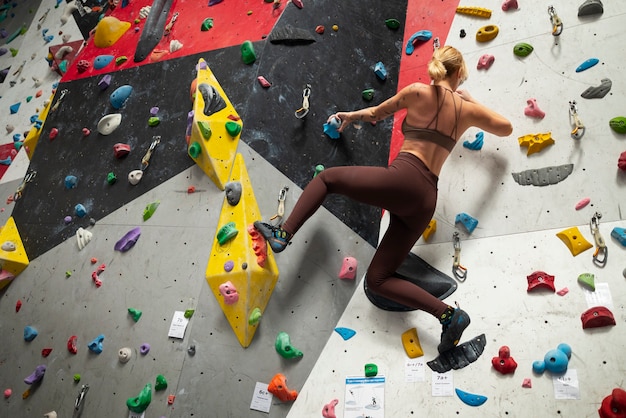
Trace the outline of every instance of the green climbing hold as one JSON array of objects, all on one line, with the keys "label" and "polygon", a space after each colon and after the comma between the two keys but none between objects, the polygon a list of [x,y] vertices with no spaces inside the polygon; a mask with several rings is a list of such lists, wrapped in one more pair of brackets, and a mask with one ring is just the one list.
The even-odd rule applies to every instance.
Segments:
[{"label": "green climbing hold", "polygon": [[315,177],[322,172],[325,168],[324,166],[320,164],[315,166],[314,176],[312,177]]},{"label": "green climbing hold", "polygon": [[277,352],[283,357],[287,359],[300,358],[304,355],[302,352],[291,345],[290,339],[289,335],[285,332],[280,332],[277,336],[275,342],[275,347]]},{"label": "green climbing hold", "polygon": [[399,29],[400,25],[400,21],[396,19],[392,18],[388,19],[386,19],[385,22],[386,26],[390,29],[395,30]]},{"label": "green climbing hold", "polygon": [[364,371],[366,377],[373,377],[377,375],[378,373],[378,368],[376,364],[372,363],[367,363],[369,364],[365,364]]},{"label": "green climbing hold", "polygon": [[26,99],[27,103],[31,101],[33,97],[34,96],[27,96]]},{"label": "green climbing hold", "polygon": [[120,65],[124,63],[128,60],[128,57],[126,56],[120,56],[115,59],[115,63],[116,65]]},{"label": "green climbing hold", "polygon": [[262,314],[260,308],[256,307],[250,314],[248,320],[249,325],[253,326],[258,324],[262,316]]},{"label": "green climbing hold", "polygon": [[156,202],[149,203],[146,207],[143,212],[143,220],[146,221],[151,218],[152,215],[154,214],[160,203],[159,201],[154,201]]},{"label": "green climbing hold", "polygon": [[521,42],[515,45],[513,50],[514,54],[521,57],[525,57],[529,55],[534,49],[530,44]]},{"label": "green climbing hold", "polygon": [[584,285],[590,289],[590,290],[595,291],[595,283],[594,278],[595,276],[591,273],[583,273],[578,276],[578,282]]},{"label": "green climbing hold", "polygon": [[117,179],[116,175],[112,172],[109,172],[107,175],[107,183],[110,185],[114,184],[117,180]]},{"label": "green climbing hold", "polygon": [[193,315],[195,312],[195,310],[191,309],[187,309],[186,311],[185,309],[184,316],[185,318],[190,319]]},{"label": "green climbing hold", "polygon": [[212,18],[207,18],[202,22],[201,27],[201,31],[206,31],[210,30],[213,26],[214,22]]},{"label": "green climbing hold", "polygon": [[129,410],[132,412],[139,414],[143,413],[149,405],[151,401],[152,392],[151,383],[147,383],[137,397],[127,399],[126,404]]},{"label": "green climbing hold", "polygon": [[14,48],[10,48],[11,55],[14,57],[18,54],[19,50]]},{"label": "green climbing hold", "polygon": [[232,121],[227,121],[225,125],[225,128],[227,132],[228,132],[230,136],[234,137],[240,133],[242,129],[240,124],[237,123]]},{"label": "green climbing hold", "polygon": [[150,117],[148,121],[148,125],[151,127],[155,127],[155,126],[159,125],[160,121],[159,117],[153,116],[154,117]]},{"label": "green climbing hold", "polygon": [[164,390],[166,389],[168,385],[166,380],[164,376],[160,374],[156,376],[155,390],[158,391]]},{"label": "green climbing hold", "polygon": [[79,374],[74,374],[73,379],[75,383],[76,383],[80,382],[81,378],[81,375]]},{"label": "green climbing hold", "polygon": [[251,41],[248,40],[243,42],[240,49],[241,49],[242,59],[244,63],[248,65],[254,63],[256,60],[256,56],[253,45]]},{"label": "green climbing hold", "polygon": [[362,91],[362,96],[366,101],[370,101],[373,100],[374,96],[374,89],[367,89]]},{"label": "green climbing hold", "polygon": [[610,127],[616,132],[621,134],[625,134],[626,132],[626,117],[620,116],[611,119],[609,122]]},{"label": "green climbing hold", "polygon": [[200,130],[200,133],[205,140],[209,140],[212,134],[211,128],[209,123],[205,121],[198,121],[197,125],[199,130]]},{"label": "green climbing hold", "polygon": [[193,142],[189,147],[188,152],[190,156],[194,159],[198,158],[200,155],[202,150],[201,145],[197,142]]},{"label": "green climbing hold", "polygon": [[217,238],[219,245],[223,245],[235,237],[239,233],[234,222],[229,222],[220,228],[217,233]]},{"label": "green climbing hold", "polygon": [[62,60],[58,65],[59,70],[63,73],[65,73],[67,72],[68,62],[67,60]]},{"label": "green climbing hold", "polygon": [[128,308],[128,312],[131,316],[136,323],[142,316],[142,311],[134,308]]}]

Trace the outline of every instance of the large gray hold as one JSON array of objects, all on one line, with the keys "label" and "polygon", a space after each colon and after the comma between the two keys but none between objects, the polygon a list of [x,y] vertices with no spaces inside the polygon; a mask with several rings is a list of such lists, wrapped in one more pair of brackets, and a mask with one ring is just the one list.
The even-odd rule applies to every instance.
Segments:
[{"label": "large gray hold", "polygon": [[612,81],[607,78],[603,78],[600,85],[587,88],[581,95],[584,98],[588,99],[599,98],[603,98],[611,90],[612,86]]},{"label": "large gray hold", "polygon": [[589,16],[603,13],[603,5],[601,0],[587,0],[579,7],[578,14],[579,17],[584,16]]},{"label": "large gray hold", "polygon": [[551,167],[546,167],[539,169],[533,169],[511,174],[515,181],[519,184],[524,186],[529,185],[540,186],[544,186],[559,183],[569,176],[573,171],[573,164],[568,164],[564,165]]}]

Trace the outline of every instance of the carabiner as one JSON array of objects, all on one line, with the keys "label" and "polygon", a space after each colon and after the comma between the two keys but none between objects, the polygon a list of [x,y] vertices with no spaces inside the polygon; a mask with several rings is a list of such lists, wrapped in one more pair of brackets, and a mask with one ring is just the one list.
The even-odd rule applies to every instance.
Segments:
[{"label": "carabiner", "polygon": [[578,139],[582,138],[585,132],[585,127],[584,125],[578,116],[577,111],[576,101],[569,101],[569,110],[570,122],[574,127],[570,134],[573,139]]},{"label": "carabiner", "polygon": [[438,50],[440,47],[440,41],[439,37],[435,37],[433,41],[433,47],[434,51]]},{"label": "carabiner", "polygon": [[453,232],[453,243],[455,252],[454,255],[453,266],[452,270],[455,278],[461,282],[464,282],[467,276],[467,269],[460,264],[460,258],[461,248],[459,234],[458,232]]},{"label": "carabiner", "polygon": [[89,385],[85,384],[84,383],[81,388],[80,392],[75,401],[75,408],[74,406],[75,412],[79,410],[83,404],[84,400],[89,389]]},{"label": "carabiner", "polygon": [[278,204],[277,213],[270,218],[270,220],[280,219],[279,220],[279,224],[282,217],[283,219],[284,213],[284,204],[286,196],[287,191],[289,190],[288,186],[284,186],[279,192],[278,197]]},{"label": "carabiner", "polygon": [[61,90],[59,98],[55,104],[50,110],[50,112],[53,112],[57,110],[62,102],[62,101],[68,92],[68,90],[66,89],[62,89],[64,90]]},{"label": "carabiner", "polygon": [[591,219],[590,224],[590,229],[595,241],[596,248],[593,255],[593,263],[599,267],[603,267],[606,265],[608,256],[608,249],[599,229],[599,223],[601,216],[600,212],[596,212]]},{"label": "carabiner", "polygon": [[548,12],[550,16],[550,20],[552,24],[553,28],[552,33],[553,36],[558,36],[562,33],[563,29],[563,24],[561,20],[558,16],[553,6],[549,6],[548,8]]},{"label": "carabiner", "polygon": [[303,91],[303,103],[301,108],[295,111],[295,116],[300,119],[304,118],[308,113],[309,111],[309,99],[311,92],[311,85],[307,84]]},{"label": "carabiner", "polygon": [[165,26],[164,33],[165,36],[169,35],[173,27],[175,22],[176,22],[179,15],[179,13],[177,12],[175,12],[172,17],[169,23]]},{"label": "carabiner", "polygon": [[13,201],[15,201],[19,200],[22,196],[25,187],[27,183],[31,182],[36,175],[38,173],[35,171],[31,171],[25,175],[21,183],[16,190],[16,191],[13,196]]}]

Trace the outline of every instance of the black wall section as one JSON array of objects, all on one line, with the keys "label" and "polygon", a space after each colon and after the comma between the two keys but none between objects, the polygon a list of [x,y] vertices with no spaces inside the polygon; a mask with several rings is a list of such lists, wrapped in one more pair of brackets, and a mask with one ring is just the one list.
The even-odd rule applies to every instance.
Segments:
[{"label": "black wall section", "polygon": [[[353,110],[381,102],[397,92],[397,76],[402,48],[403,28],[394,31],[387,28],[384,21],[390,17],[405,23],[407,1],[391,1],[377,2],[316,0],[315,7],[287,7],[272,33],[281,32],[289,25],[296,29],[309,31],[316,41],[312,43],[292,44],[266,42],[258,68],[258,75],[263,76],[273,85],[266,90],[256,82],[247,107],[246,124],[241,138],[300,187],[304,187],[311,179],[316,165],[321,164],[327,167],[346,165],[387,165],[393,117],[374,125],[366,124],[360,129],[348,129],[339,140],[330,139],[323,132],[323,126],[329,115],[339,110]],[[352,202],[342,197],[330,196],[324,206],[371,244],[376,247],[381,213],[379,209]],[[303,105],[303,89],[307,84],[311,84],[310,111],[304,119],[297,119],[293,113]],[[386,81],[380,81],[373,72],[374,66],[379,61],[384,64],[389,75]],[[375,89],[375,98],[370,102],[364,101],[361,92],[369,88]],[[323,36],[314,32],[317,25],[326,27]],[[338,25],[338,31],[333,31],[332,25]]]},{"label": "black wall section", "polygon": [[[387,165],[393,118],[374,125],[366,124],[359,129],[350,129],[336,141],[323,134],[323,126],[329,115],[339,110],[352,110],[382,101],[396,92],[404,29],[391,30],[384,24],[387,17],[405,22],[406,2],[398,0],[365,4],[357,0],[343,1],[319,0],[314,7],[297,8],[289,3],[273,31],[290,26],[309,31],[316,41],[305,45],[274,44],[266,40],[254,44],[258,60],[252,65],[243,64],[239,45],[112,73],[111,87],[103,91],[97,86],[104,74],[60,84],[58,90],[69,90],[58,109],[48,115],[30,167],[38,173],[15,206],[13,213],[29,258],[33,259],[74,235],[79,226],[88,227],[90,218],[98,220],[194,164],[187,154],[184,137],[187,115],[192,106],[188,89],[196,74],[195,67],[200,56],[206,60],[245,124],[241,139],[302,188],[311,180],[316,165],[322,164],[326,167],[345,165]],[[377,244],[380,210],[332,195],[324,204],[329,210],[373,246]],[[128,184],[128,172],[141,168],[141,160],[156,134],[162,137],[142,181],[136,187]],[[122,125],[109,136],[99,135],[96,128],[99,120],[109,113],[122,113]],[[109,101],[110,94],[121,85],[131,85],[134,91],[122,109],[114,110]],[[303,104],[303,87],[311,84],[310,111],[304,119],[297,119],[293,113]],[[133,149],[126,158],[117,161],[113,154],[113,145],[119,142],[129,144]],[[380,81],[372,71],[378,60],[384,64],[389,75],[387,81]],[[159,107],[160,124],[154,128],[147,125],[152,106]],[[68,175],[77,176],[78,186],[68,191],[63,182]],[[83,218],[76,218],[73,208],[78,204],[84,205],[89,213]],[[374,101],[366,102],[360,93],[369,87],[375,90]],[[263,89],[255,79],[261,74],[273,84],[269,89]],[[108,172],[114,172],[118,178],[117,184],[109,185],[107,179]],[[59,130],[58,136],[52,142],[48,136],[53,127]],[[325,25],[326,31],[322,36],[315,33],[316,25]],[[66,225],[63,218],[68,215],[74,216],[73,223]],[[93,132],[84,138],[82,130],[85,126]]]},{"label": "black wall section", "polygon": [[[48,115],[29,168],[38,173],[25,188],[23,198],[17,201],[13,213],[29,258],[33,259],[74,235],[79,226],[88,227],[90,217],[98,220],[193,165],[193,160],[187,155],[184,137],[188,113],[191,109],[190,84],[197,74],[195,67],[200,56],[207,61],[224,87],[234,106],[238,109],[245,105],[254,76],[252,67],[241,65],[239,47],[220,50],[111,73],[112,79],[110,87],[102,92],[98,85],[104,74],[60,84],[52,106],[58,101],[60,90],[68,90],[58,109]],[[141,167],[141,160],[155,135],[161,135],[161,140],[140,183],[134,187],[127,180],[128,173]],[[122,121],[118,129],[108,136],[99,135],[96,125],[102,117],[112,113],[122,113]],[[122,85],[132,85],[133,91],[121,110],[114,109],[110,103],[110,94]],[[112,146],[117,143],[128,143],[133,150],[123,159],[115,159]],[[150,109],[155,106],[159,108],[160,125],[149,128]],[[77,187],[71,190],[65,189],[64,180],[69,174],[78,177]],[[75,216],[74,209],[77,204],[85,205],[88,213],[83,219]],[[114,172],[119,180],[112,186],[107,183],[108,172]],[[53,140],[48,139],[52,128],[58,129],[58,136]],[[63,218],[71,214],[75,220],[67,226]],[[84,138],[81,130],[86,126],[92,133]]]}]

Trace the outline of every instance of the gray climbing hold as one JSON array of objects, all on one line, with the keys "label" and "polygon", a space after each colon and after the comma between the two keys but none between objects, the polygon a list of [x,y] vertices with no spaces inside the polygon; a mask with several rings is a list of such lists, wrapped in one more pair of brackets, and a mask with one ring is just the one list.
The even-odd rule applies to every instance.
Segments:
[{"label": "gray climbing hold", "polygon": [[274,29],[268,38],[271,44],[304,45],[317,42],[310,32],[304,29],[296,28],[290,25],[287,25],[282,28]]},{"label": "gray climbing hold", "polygon": [[527,170],[522,172],[512,173],[514,180],[519,184],[524,186],[529,185],[540,186],[544,186],[558,183],[568,177],[573,171],[573,164],[567,164],[565,165]]},{"label": "gray climbing hold", "polygon": [[242,187],[240,182],[229,182],[225,184],[225,190],[226,198],[228,202],[231,206],[236,206],[239,202],[241,197],[242,191]]},{"label": "gray climbing hold", "polygon": [[590,87],[585,90],[581,95],[582,97],[587,99],[598,98],[603,98],[611,89],[612,85],[612,81],[607,78],[603,78],[599,86]]},{"label": "gray climbing hold", "polygon": [[589,16],[597,14],[603,14],[603,5],[601,0],[587,0],[578,8],[578,17],[585,16]]},{"label": "gray climbing hold", "polygon": [[456,370],[461,369],[474,362],[482,355],[486,344],[486,338],[484,333],[472,339],[463,343],[453,349],[443,352],[434,360],[427,362],[427,365],[434,371],[440,373],[444,373],[452,369]]}]

